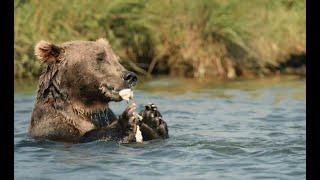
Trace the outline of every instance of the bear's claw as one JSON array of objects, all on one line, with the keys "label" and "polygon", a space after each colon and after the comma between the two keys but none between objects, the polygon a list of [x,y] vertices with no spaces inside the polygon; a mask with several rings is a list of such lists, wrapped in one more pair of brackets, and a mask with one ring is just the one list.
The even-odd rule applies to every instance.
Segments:
[{"label": "bear's claw", "polygon": [[168,132],[168,130],[166,122],[164,121],[162,116],[158,110],[157,106],[154,104],[147,104],[149,105],[145,105],[144,109],[141,110],[139,114],[142,116],[141,125],[141,129],[144,141],[145,140],[149,140],[159,138],[167,138],[169,137]]}]

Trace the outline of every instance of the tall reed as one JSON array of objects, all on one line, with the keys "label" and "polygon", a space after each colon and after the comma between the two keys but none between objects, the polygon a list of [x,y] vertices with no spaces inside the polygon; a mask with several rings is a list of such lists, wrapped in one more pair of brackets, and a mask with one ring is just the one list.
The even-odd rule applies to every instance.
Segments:
[{"label": "tall reed", "polygon": [[259,75],[269,73],[271,67],[276,67],[293,54],[305,53],[306,33],[305,29],[306,19],[305,15],[306,9],[306,4],[304,0],[264,0],[252,1],[230,0],[203,0],[199,1],[189,0],[120,0],[116,1],[108,0],[103,1],[77,0],[57,0],[53,1],[45,0],[15,0],[14,33],[14,67],[15,78],[33,78],[39,75],[40,63],[34,58],[33,49],[36,42],[43,39],[57,43],[75,39],[94,40],[100,37],[106,37],[112,46],[122,59],[126,67],[139,73],[145,75],[165,74],[178,75],[197,78],[206,77],[216,77],[233,78],[239,76]]}]

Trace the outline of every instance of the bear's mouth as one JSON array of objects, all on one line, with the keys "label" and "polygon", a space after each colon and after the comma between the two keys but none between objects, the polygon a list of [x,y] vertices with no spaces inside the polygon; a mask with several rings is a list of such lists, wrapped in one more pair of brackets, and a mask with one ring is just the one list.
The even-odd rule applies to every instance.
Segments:
[{"label": "bear's mouth", "polygon": [[99,88],[101,92],[105,97],[109,99],[120,100],[125,100],[129,101],[130,98],[131,100],[133,96],[133,92],[131,88],[120,89],[110,86],[106,85],[108,86],[100,86],[100,88]]}]

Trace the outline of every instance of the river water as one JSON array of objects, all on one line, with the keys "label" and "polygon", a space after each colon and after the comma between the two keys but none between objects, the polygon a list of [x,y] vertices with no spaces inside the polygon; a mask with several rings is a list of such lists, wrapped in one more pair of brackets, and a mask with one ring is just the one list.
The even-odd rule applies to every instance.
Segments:
[{"label": "river water", "polygon": [[[123,145],[112,142],[97,141],[83,144],[67,144],[48,141],[38,142],[28,137],[26,132],[35,97],[35,90],[33,86],[28,88],[16,86],[14,100],[14,179],[177,179],[296,179],[300,180],[306,178],[306,109],[305,86],[306,80],[294,77],[275,77],[258,80],[240,80],[229,82],[198,82],[182,79],[160,79],[142,82],[136,87],[133,101],[138,105],[138,110],[142,109],[142,104],[152,102],[158,105],[159,110],[168,124],[170,138],[166,140],[158,140],[141,144],[135,144]],[[111,107],[118,115],[125,108],[126,102],[111,103]]]}]

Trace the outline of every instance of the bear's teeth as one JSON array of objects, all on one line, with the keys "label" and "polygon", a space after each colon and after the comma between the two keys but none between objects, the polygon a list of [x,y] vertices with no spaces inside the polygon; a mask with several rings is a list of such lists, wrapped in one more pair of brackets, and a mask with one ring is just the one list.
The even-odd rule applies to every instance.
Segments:
[{"label": "bear's teeth", "polygon": [[133,91],[130,89],[124,89],[120,91],[119,94],[120,95],[122,99],[129,101],[129,98],[130,100],[133,96]]}]

